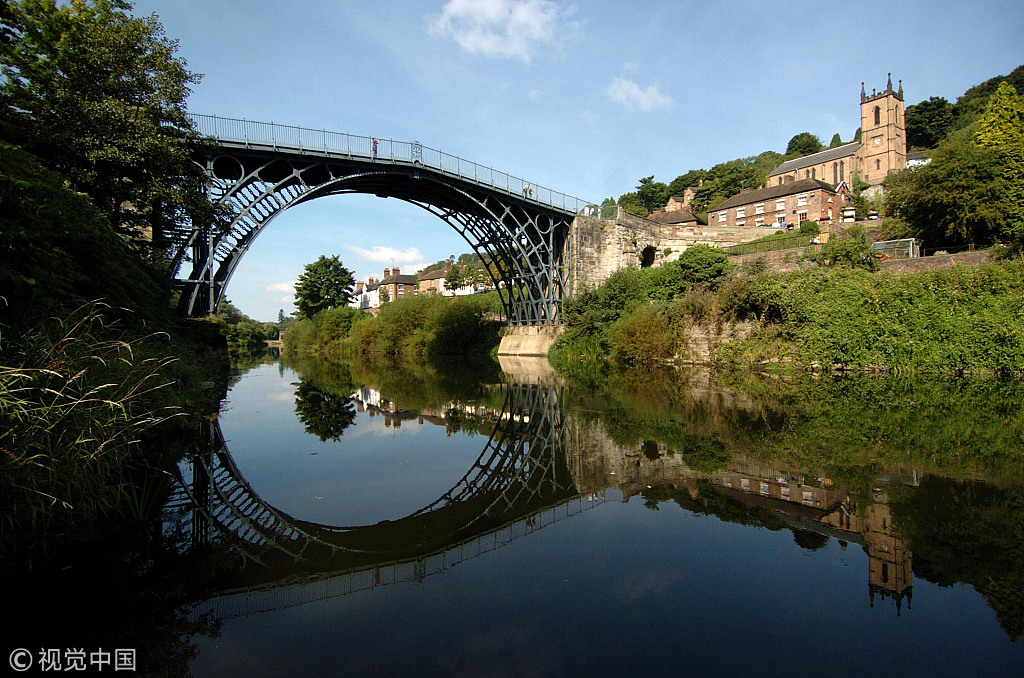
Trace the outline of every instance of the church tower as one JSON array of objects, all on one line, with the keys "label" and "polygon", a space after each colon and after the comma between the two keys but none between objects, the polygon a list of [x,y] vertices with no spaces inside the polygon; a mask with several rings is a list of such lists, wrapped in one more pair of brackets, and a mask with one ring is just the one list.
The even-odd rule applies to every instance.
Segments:
[{"label": "church tower", "polygon": [[861,139],[862,145],[858,153],[860,178],[872,186],[880,185],[887,175],[905,169],[906,165],[906,143],[903,83],[899,81],[899,89],[894,91],[890,73],[886,89],[881,92],[872,91],[871,95],[867,95],[862,82],[861,101]]}]

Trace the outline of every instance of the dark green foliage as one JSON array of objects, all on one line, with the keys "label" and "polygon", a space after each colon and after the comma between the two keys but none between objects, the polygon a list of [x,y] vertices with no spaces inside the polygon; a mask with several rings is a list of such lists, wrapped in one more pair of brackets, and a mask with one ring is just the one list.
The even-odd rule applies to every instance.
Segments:
[{"label": "dark green foliage", "polygon": [[953,107],[946,99],[939,97],[932,97],[917,104],[906,107],[905,113],[907,144],[909,149],[933,149],[945,138],[953,126]]},{"label": "dark green foliage", "polygon": [[354,276],[342,263],[337,255],[329,257],[321,255],[316,261],[305,266],[303,273],[299,275],[295,287],[296,306],[299,315],[308,318],[312,317],[323,311],[333,308],[347,306],[351,298],[354,285]]},{"label": "dark green foliage", "polygon": [[870,242],[862,229],[856,228],[843,235],[831,238],[824,244],[819,252],[806,254],[807,258],[827,267],[837,267],[860,268],[867,270],[874,270],[877,266],[877,262],[870,247]]},{"label": "dark green foliage", "polygon": [[67,188],[62,177],[44,168],[36,157],[0,141],[0,212],[4,221],[0,233],[0,282],[5,300],[0,302],[0,317],[23,325],[51,313],[62,314],[93,300],[102,299],[117,312],[127,308],[138,321],[170,322],[170,290],[161,273],[145,263],[132,242],[116,233],[88,197]]},{"label": "dark green foliage", "polygon": [[841,138],[841,136],[838,132],[833,135],[828,148],[834,148],[840,146],[844,143]]},{"label": "dark green foliage", "polygon": [[203,171],[189,157],[190,146],[198,140],[187,119],[184,102],[198,77],[187,70],[184,60],[175,56],[177,43],[167,38],[155,16],[135,18],[128,14],[131,4],[117,0],[88,0],[70,3],[27,0],[10,2],[9,39],[0,44],[0,135],[39,157],[46,166],[60,172],[74,190],[87,193],[112,226],[129,235],[152,233],[152,242],[160,249],[181,237],[189,217],[206,222],[214,217],[203,190]]},{"label": "dark green foliage", "polygon": [[644,367],[650,367],[672,358],[675,353],[675,343],[672,339],[667,319],[655,307],[643,306],[613,322],[604,332],[611,347],[610,357],[615,363]]},{"label": "dark green foliage", "polygon": [[306,380],[300,380],[296,393],[295,407],[297,415],[308,433],[316,436],[322,441],[339,440],[345,430],[354,423],[356,412],[355,403],[349,396],[355,389],[347,389],[347,393],[337,388],[321,388]]},{"label": "dark green foliage", "polygon": [[799,232],[802,235],[816,236],[820,234],[820,227],[817,221],[812,221],[808,220],[800,223]]},{"label": "dark green foliage", "polygon": [[793,136],[788,143],[785,155],[790,159],[815,153],[821,151],[824,147],[820,139],[815,135],[809,132],[802,132]]},{"label": "dark green foliage", "polygon": [[925,242],[930,247],[973,243],[986,244],[1011,234],[1003,234],[1008,206],[1006,202],[1007,190],[996,151],[976,144],[968,131],[952,135],[932,155],[932,163],[886,177],[886,214],[897,219],[895,226]]}]

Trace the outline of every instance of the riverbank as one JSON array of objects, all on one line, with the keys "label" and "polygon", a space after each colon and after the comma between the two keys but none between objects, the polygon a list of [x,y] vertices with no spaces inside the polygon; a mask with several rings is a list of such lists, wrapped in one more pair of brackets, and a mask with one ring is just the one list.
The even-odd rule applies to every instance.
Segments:
[{"label": "riverbank", "polygon": [[770,273],[739,269],[725,270],[703,282],[685,282],[666,294],[652,274],[635,269],[618,272],[600,289],[582,294],[566,308],[567,330],[549,356],[562,370],[587,370],[604,362],[633,367],[693,363],[776,370],[843,371],[994,375],[1024,375],[1024,262],[1008,261],[909,273],[875,272],[858,268],[815,265],[788,272]]}]

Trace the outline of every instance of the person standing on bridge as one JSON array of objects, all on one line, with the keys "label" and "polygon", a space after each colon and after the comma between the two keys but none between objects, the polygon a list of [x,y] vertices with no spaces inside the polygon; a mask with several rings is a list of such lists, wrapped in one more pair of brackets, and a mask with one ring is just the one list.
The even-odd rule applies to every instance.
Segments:
[{"label": "person standing on bridge", "polygon": [[374,136],[372,139],[372,155],[373,159],[377,159],[377,154],[378,144],[380,140]]}]

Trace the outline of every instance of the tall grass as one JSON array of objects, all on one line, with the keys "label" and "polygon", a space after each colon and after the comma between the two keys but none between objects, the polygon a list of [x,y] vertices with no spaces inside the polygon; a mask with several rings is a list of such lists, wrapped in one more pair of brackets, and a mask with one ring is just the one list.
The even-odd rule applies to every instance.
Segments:
[{"label": "tall grass", "polygon": [[70,534],[106,514],[129,510],[135,502],[132,475],[140,464],[136,454],[141,434],[175,414],[175,410],[162,406],[156,393],[171,384],[161,374],[173,359],[143,357],[139,349],[154,337],[130,340],[116,337],[115,330],[105,323],[103,306],[83,307],[66,318],[53,318],[16,337],[0,336],[3,363],[0,367],[0,505],[4,519],[0,523],[0,537],[4,550],[25,547],[24,540],[40,540],[52,533]]}]

